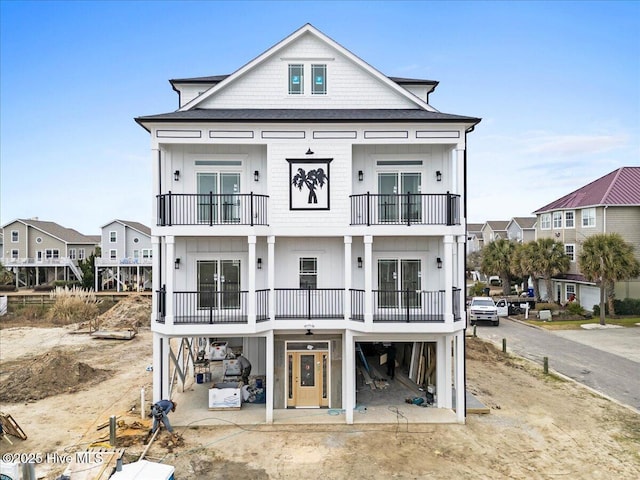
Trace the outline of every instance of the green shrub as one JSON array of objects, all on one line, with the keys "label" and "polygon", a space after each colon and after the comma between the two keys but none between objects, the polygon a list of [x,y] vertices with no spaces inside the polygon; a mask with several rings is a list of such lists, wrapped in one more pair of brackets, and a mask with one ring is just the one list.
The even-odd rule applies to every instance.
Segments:
[{"label": "green shrub", "polygon": [[544,310],[549,310],[554,311],[559,309],[561,307],[555,303],[537,302],[536,305],[536,309],[537,311]]},{"label": "green shrub", "polygon": [[583,316],[585,312],[585,309],[577,302],[571,302],[566,305],[566,312],[571,315],[578,315]]},{"label": "green shrub", "polygon": [[[616,315],[640,315],[640,299],[631,298],[627,298],[623,300],[614,299],[614,306]],[[594,316],[600,316],[600,309],[599,305],[594,305],[593,310]],[[605,301],[605,315],[609,315],[608,303]]]},{"label": "green shrub", "polygon": [[484,289],[485,289],[487,285],[485,283],[481,282],[476,282],[470,288],[469,294],[473,297],[476,296],[483,296],[484,294]]}]

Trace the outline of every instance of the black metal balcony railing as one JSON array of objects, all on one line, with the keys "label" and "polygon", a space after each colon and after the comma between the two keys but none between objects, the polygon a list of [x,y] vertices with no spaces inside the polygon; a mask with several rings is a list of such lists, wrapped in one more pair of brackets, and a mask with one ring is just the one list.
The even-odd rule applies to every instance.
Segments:
[{"label": "black metal balcony railing", "polygon": [[395,224],[418,225],[460,225],[460,196],[448,193],[444,194],[418,194],[414,193],[398,194],[372,194],[368,192],[366,194],[356,195],[351,195],[351,225],[391,225]]},{"label": "black metal balcony railing", "polygon": [[207,194],[178,194],[170,193],[157,195],[157,226],[187,225],[259,225],[268,225],[268,196],[251,193],[247,194],[215,194],[211,192]]},{"label": "black metal balcony railing", "polygon": [[269,321],[269,289],[264,289],[262,290],[256,290],[256,321],[258,322]]},{"label": "black metal balcony railing", "polygon": [[174,292],[174,309],[175,313],[174,324],[199,324],[204,323],[213,324],[248,323],[247,310],[247,291],[192,291],[190,292]]},{"label": "black metal balcony railing", "polygon": [[344,289],[337,289],[275,289],[276,310],[275,315],[275,319],[284,319],[303,318],[307,319],[316,318],[326,319],[337,318],[343,318],[344,314]]},{"label": "black metal balcony railing", "polygon": [[[194,292],[174,292],[174,324],[229,324],[248,323],[247,306],[248,291],[196,291]],[[443,322],[445,311],[445,291],[423,291],[401,290],[389,291],[373,290],[373,322]],[[344,317],[344,289],[275,289],[276,301],[275,319],[339,319]],[[364,310],[365,290],[351,289],[351,320],[364,322]],[[256,322],[269,321],[269,289],[256,290]],[[157,323],[165,323],[166,311],[166,289],[157,290]],[[461,289],[453,288],[452,306],[454,321],[461,321],[460,301]]]}]

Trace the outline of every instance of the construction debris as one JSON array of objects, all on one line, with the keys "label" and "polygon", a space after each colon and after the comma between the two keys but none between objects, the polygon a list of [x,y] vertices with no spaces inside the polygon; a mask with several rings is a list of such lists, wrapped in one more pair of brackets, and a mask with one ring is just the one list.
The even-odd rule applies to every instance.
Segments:
[{"label": "construction debris", "polygon": [[0,432],[5,440],[12,445],[12,442],[8,439],[7,434],[14,436],[22,440],[26,440],[27,436],[17,423],[12,417],[11,415],[0,413]]}]

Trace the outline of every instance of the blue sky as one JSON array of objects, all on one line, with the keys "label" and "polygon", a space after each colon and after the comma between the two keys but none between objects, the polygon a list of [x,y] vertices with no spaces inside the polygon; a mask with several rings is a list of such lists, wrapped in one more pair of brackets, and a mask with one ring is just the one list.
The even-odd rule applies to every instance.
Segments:
[{"label": "blue sky", "polygon": [[640,2],[484,2],[478,1],[344,2],[102,1],[45,2],[0,0],[0,226],[18,218],[38,217],[90,234],[99,234],[101,226],[117,218],[151,224],[151,158],[149,134],[134,122],[134,117],[176,110],[178,100],[167,79],[231,73],[308,22],[386,75],[434,79],[441,83],[430,98],[432,106],[444,112],[483,118],[469,138],[468,157],[469,222],[481,222],[523,216],[621,166],[640,165]]}]

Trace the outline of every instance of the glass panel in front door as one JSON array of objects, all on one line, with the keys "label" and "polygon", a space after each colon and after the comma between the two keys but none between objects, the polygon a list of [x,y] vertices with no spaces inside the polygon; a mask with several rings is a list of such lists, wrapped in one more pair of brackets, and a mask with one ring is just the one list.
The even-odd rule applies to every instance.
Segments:
[{"label": "glass panel in front door", "polygon": [[378,308],[384,308],[397,307],[397,303],[398,261],[396,260],[378,260]]},{"label": "glass panel in front door", "polygon": [[221,280],[222,300],[222,308],[227,309],[236,309],[240,307],[240,261],[236,260],[221,260]]},{"label": "glass panel in front door", "polygon": [[217,299],[218,265],[218,261],[197,261],[198,303],[198,308],[217,308]]},{"label": "glass panel in front door", "polygon": [[310,355],[302,354],[300,356],[300,385],[303,386],[311,387],[315,386],[315,355],[313,354]]},{"label": "glass panel in front door", "polygon": [[197,176],[198,210],[198,223],[209,223],[213,224],[217,223],[218,215],[218,196],[218,173],[198,173]]},{"label": "glass panel in front door", "polygon": [[420,222],[422,215],[421,209],[422,209],[420,192],[421,184],[421,173],[401,173],[401,193],[406,196],[403,199],[402,218],[403,222],[409,221],[414,222]]},{"label": "glass panel in front door", "polygon": [[421,305],[421,294],[416,292],[421,291],[420,265],[420,260],[401,260],[401,289],[403,292],[401,295],[403,307],[419,308]]},{"label": "glass panel in front door", "polygon": [[240,199],[239,195],[240,191],[240,173],[221,173],[222,211],[223,223],[240,223]]},{"label": "glass panel in front door", "polygon": [[378,173],[378,221],[381,223],[392,223],[398,221],[398,205],[397,201],[398,187],[398,177],[396,173]]}]

